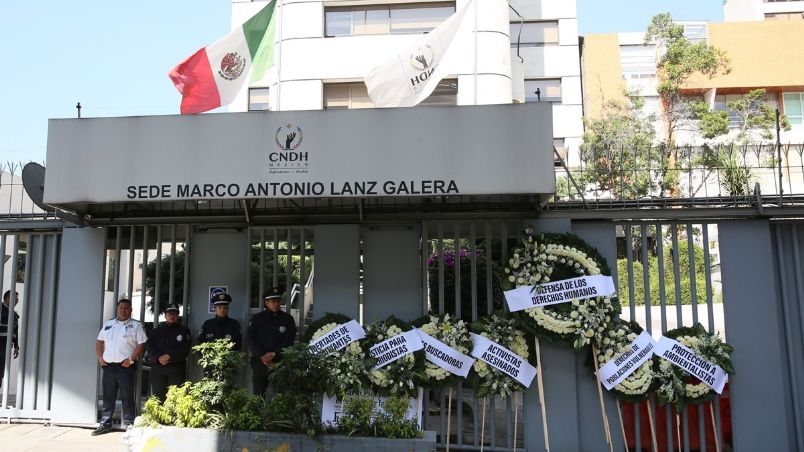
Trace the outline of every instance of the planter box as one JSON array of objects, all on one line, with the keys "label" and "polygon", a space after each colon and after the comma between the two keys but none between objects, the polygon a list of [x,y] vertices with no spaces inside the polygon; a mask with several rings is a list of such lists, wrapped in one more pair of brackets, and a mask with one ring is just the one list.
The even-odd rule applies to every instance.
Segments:
[{"label": "planter box", "polygon": [[313,438],[306,435],[270,432],[221,431],[217,430],[168,427],[151,428],[147,427],[136,427],[128,430],[124,436],[124,440],[128,449],[133,452],[147,451],[151,452],[174,451],[180,450],[198,452],[236,451],[247,450],[251,452],[266,451],[297,452],[301,451],[322,452],[336,451],[353,452],[364,450],[382,452],[400,451],[419,452],[436,451],[435,432],[424,432],[424,439],[394,439],[359,437],[349,437],[337,435],[325,435]]}]

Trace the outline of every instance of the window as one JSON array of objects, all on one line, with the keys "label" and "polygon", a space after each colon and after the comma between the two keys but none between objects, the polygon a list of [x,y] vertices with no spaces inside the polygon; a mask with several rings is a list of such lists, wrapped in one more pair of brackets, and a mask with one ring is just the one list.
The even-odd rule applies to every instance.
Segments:
[{"label": "window", "polygon": [[433,29],[455,12],[455,2],[442,2],[438,3],[387,5],[377,5],[369,6],[365,5],[325,8],[325,37],[349,36],[382,34],[416,34],[426,33]]},{"label": "window", "polygon": [[[333,83],[324,85],[324,109],[355,109],[374,108],[374,105],[367,93],[367,89],[364,83]],[[440,82],[428,98],[421,102],[419,105],[441,106],[452,106],[457,105],[457,98],[458,84],[456,79],[447,79]]]},{"label": "window", "polygon": [[787,117],[791,125],[801,127],[804,123],[804,93],[786,93],[783,95],[784,109],[784,113]]},{"label": "window", "polygon": [[656,54],[654,45],[625,45],[620,47],[620,58],[622,74],[624,79],[648,79],[655,78],[656,70]]},{"label": "window", "polygon": [[[743,96],[739,94],[733,95],[715,95],[714,111],[726,111],[728,114],[730,127],[737,127],[740,125],[741,117],[740,113],[734,111],[729,109],[727,103],[733,101],[741,99]],[[774,95],[766,94],[765,101],[773,108],[775,108],[776,103]]]},{"label": "window", "polygon": [[[538,79],[536,80],[525,80],[525,94],[526,102],[534,102],[538,101],[551,102],[561,102],[561,79]],[[539,91],[539,95],[535,94],[538,89]]]},{"label": "window", "polygon": [[521,47],[530,46],[539,46],[547,44],[558,44],[559,40],[559,35],[558,22],[530,22],[520,23],[518,22],[510,24],[510,36],[511,44],[514,48],[518,41]]},{"label": "window", "polygon": [[768,20],[800,20],[804,19],[804,13],[800,12],[796,12],[792,13],[765,13],[764,17]]},{"label": "window", "polygon": [[708,39],[708,31],[707,26],[704,22],[704,24],[683,24],[684,28],[684,37],[692,43],[702,42],[706,43]]},{"label": "window", "polygon": [[249,100],[248,111],[264,111],[270,109],[269,98],[269,88],[249,88]]}]

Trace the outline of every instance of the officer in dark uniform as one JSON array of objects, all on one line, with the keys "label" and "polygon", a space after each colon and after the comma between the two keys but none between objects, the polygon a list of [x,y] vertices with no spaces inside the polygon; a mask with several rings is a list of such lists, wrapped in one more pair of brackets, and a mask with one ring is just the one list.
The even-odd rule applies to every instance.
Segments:
[{"label": "officer in dark uniform", "polygon": [[[19,320],[20,316],[15,312],[13,312],[10,304],[11,290],[4,292],[3,296],[0,319],[0,387],[2,387],[5,369],[6,353],[6,349],[9,336],[12,343],[10,349],[13,359],[17,359],[19,355],[19,344],[18,340]],[[14,306],[19,305],[19,298],[18,293],[14,292],[15,300]],[[12,326],[9,328],[9,323]]]},{"label": "officer in dark uniform", "polygon": [[275,287],[264,296],[265,310],[253,316],[248,328],[248,344],[251,354],[253,393],[257,395],[264,396],[267,386],[267,378],[269,369],[272,364],[280,361],[282,357],[282,349],[293,344],[296,334],[296,325],[293,317],[281,310],[281,304],[282,294],[279,288]]},{"label": "officer in dark uniform", "polygon": [[242,337],[240,325],[238,321],[229,317],[229,306],[232,300],[231,296],[225,293],[216,294],[213,301],[215,312],[215,317],[204,322],[201,329],[198,339],[199,343],[211,342],[220,339],[230,339],[234,344],[234,350],[239,351],[242,347]]},{"label": "officer in dark uniform", "polygon": [[190,329],[178,322],[180,309],[177,304],[170,304],[164,311],[166,321],[153,330],[146,344],[146,348],[151,356],[150,380],[153,395],[164,401],[167,393],[168,386],[183,384],[186,380],[186,360],[191,347]]}]

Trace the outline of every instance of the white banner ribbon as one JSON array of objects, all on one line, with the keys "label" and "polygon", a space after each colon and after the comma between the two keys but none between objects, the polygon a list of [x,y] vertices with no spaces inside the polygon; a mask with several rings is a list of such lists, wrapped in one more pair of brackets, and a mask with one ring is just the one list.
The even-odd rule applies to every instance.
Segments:
[{"label": "white banner ribbon", "polygon": [[415,329],[404,332],[371,347],[369,353],[373,358],[377,359],[377,363],[373,369],[379,369],[399,359],[405,355],[423,349],[423,344]]},{"label": "white banner ribbon", "polygon": [[630,345],[630,348],[624,353],[608,362],[598,370],[597,374],[599,379],[606,389],[610,390],[634,372],[653,355],[655,344],[651,336],[647,331],[643,331]]},{"label": "white banner ribbon", "polygon": [[675,340],[662,336],[657,343],[654,352],[658,356],[669,361],[673,364],[682,369],[691,375],[699,379],[719,394],[721,394],[724,386],[728,380],[728,376],[724,370],[719,366],[695,354],[692,350]]},{"label": "white banner ribbon", "polygon": [[426,359],[439,367],[448,371],[453,374],[466,378],[474,361],[475,360],[470,357],[425,333],[421,329],[416,329],[423,344]]},{"label": "white banner ribbon", "polygon": [[578,300],[603,296],[610,296],[616,292],[612,276],[596,275],[591,275],[562,280],[534,286],[522,286],[512,290],[505,291],[504,294],[510,311],[514,312],[530,308],[570,302],[574,299]]},{"label": "white banner ribbon", "polygon": [[324,351],[328,354],[341,350],[352,342],[359,340],[365,337],[365,332],[361,325],[356,320],[352,320],[346,323],[337,325],[333,330],[313,341],[309,344],[309,348],[313,349],[317,352]]},{"label": "white banner ribbon", "polygon": [[526,387],[529,387],[533,379],[536,375],[536,368],[529,364],[526,359],[518,355],[497,343],[477,334],[471,333],[473,344],[472,356],[476,357],[513,378]]}]

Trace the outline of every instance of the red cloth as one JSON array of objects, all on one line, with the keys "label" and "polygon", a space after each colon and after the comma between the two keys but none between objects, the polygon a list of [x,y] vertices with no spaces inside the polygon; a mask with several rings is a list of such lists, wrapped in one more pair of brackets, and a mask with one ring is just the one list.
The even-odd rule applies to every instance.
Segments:
[{"label": "red cloth", "polygon": [[[623,422],[629,450],[636,447],[635,422],[635,407],[639,405],[640,437],[642,450],[652,450],[652,443],[647,402],[642,402],[638,404],[625,403],[622,408]],[[719,400],[721,431],[720,445],[722,450],[726,450],[726,446],[732,445],[729,391],[728,382]],[[658,451],[669,452],[667,445],[666,411],[665,406],[654,405],[654,418]],[[700,439],[698,423],[699,405],[690,405],[685,408],[688,416],[689,440],[690,450],[700,450]],[[703,408],[706,449],[712,451],[716,451],[711,409],[718,402],[714,401],[702,403]],[[676,421],[676,410],[671,406],[670,414],[671,418],[673,450],[683,450],[683,415],[679,412],[678,423]],[[681,429],[682,445],[678,445],[678,428]]]}]

